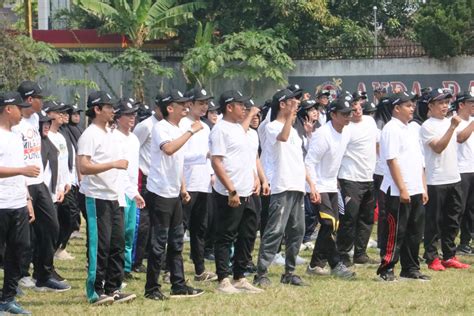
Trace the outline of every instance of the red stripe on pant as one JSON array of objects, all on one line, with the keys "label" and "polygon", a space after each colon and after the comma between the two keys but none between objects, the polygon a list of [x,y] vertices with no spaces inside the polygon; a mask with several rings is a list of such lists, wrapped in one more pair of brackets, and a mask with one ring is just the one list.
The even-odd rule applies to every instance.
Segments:
[{"label": "red stripe on pant", "polygon": [[395,220],[392,214],[387,214],[387,219],[389,231],[386,249],[386,253],[383,260],[384,260],[385,264],[387,264],[392,261],[392,257],[394,252],[395,245],[396,239],[395,241],[396,233],[396,225]]}]

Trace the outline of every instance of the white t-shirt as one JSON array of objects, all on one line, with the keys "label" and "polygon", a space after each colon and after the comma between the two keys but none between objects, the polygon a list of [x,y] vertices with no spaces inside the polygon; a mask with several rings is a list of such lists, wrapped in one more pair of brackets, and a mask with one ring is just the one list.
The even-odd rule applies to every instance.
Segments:
[{"label": "white t-shirt", "polygon": [[152,192],[162,197],[169,198],[174,198],[179,197],[180,193],[182,177],[183,177],[184,157],[184,151],[182,147],[171,156],[165,154],[162,148],[163,145],[176,139],[183,135],[182,129],[170,123],[165,119],[164,119],[154,125],[152,132],[151,157],[152,165],[151,163],[149,176],[147,180],[147,187],[148,191]]},{"label": "white t-shirt", "polygon": [[[258,155],[259,143],[259,139],[257,131],[251,128],[249,128],[247,132],[247,136],[249,137],[250,146],[251,154],[255,156],[256,158]],[[254,171],[256,175],[258,174],[257,170],[257,166],[255,162],[254,167]]]},{"label": "white t-shirt", "polygon": [[381,186],[381,190],[387,193],[389,187],[391,196],[399,196],[400,192],[393,179],[387,164],[387,160],[395,159],[400,167],[401,175],[408,191],[409,195],[414,195],[424,193],[423,181],[422,177],[423,171],[423,158],[419,138],[416,132],[416,127],[412,125],[405,125],[398,119],[393,117],[384,127],[381,135],[380,150],[381,161],[385,161],[383,179]]},{"label": "white t-shirt", "polygon": [[[223,164],[226,173],[232,182],[237,192],[240,197],[247,197],[252,195],[254,180],[254,171],[252,167],[255,163],[256,158],[253,154],[250,149],[249,139],[245,131],[241,125],[237,123],[232,123],[222,119],[216,123],[211,132],[210,137],[210,147],[212,156],[223,156]],[[216,175],[216,180],[213,188],[221,195],[228,195],[228,191]]]},{"label": "white t-shirt", "polygon": [[456,130],[453,134],[446,148],[439,154],[435,153],[428,144],[434,140],[439,140],[446,132],[450,128],[451,120],[446,118],[438,119],[431,117],[423,123],[420,132],[420,137],[423,145],[424,151],[426,170],[427,185],[439,185],[456,183],[460,181],[460,176],[457,161],[457,151]]},{"label": "white t-shirt", "polygon": [[[463,143],[457,143],[458,161],[458,165],[460,173],[474,173],[474,137],[471,133],[471,136]],[[462,119],[460,124],[458,126],[457,130],[457,134],[463,131],[474,119],[471,115],[467,121]]]},{"label": "white t-shirt", "polygon": [[53,201],[55,204],[57,201],[57,193],[64,192],[65,187],[67,184],[71,185],[70,174],[68,167],[68,153],[66,141],[62,134],[53,132],[50,130],[47,136],[56,148],[58,152],[58,177],[55,192],[52,192],[51,184],[52,172],[50,166],[48,162],[44,169],[44,181],[46,185],[47,185]]},{"label": "white t-shirt", "polygon": [[[334,128],[331,120],[328,123],[319,128],[313,133],[309,146],[308,152],[305,158],[305,162],[313,182],[316,186],[316,190],[321,193],[333,193],[337,192],[337,177],[343,155],[346,149],[350,136],[344,127],[341,133],[337,132]],[[306,191],[310,191],[308,187]]]},{"label": "white t-shirt", "polygon": [[40,169],[40,174],[34,178],[30,177],[26,177],[26,181],[28,185],[33,185],[43,183],[44,179],[43,170],[43,165],[41,155],[41,138],[39,130],[38,122],[38,118],[36,112],[29,118],[22,118],[19,124],[13,127],[12,131],[20,135],[22,139],[23,143],[24,153],[24,157],[25,165],[37,165]]},{"label": "white t-shirt", "polygon": [[287,142],[278,141],[277,138],[285,124],[275,120],[266,125],[267,140],[270,150],[270,154],[272,158],[272,164],[274,167],[274,173],[270,184],[272,192],[272,194],[276,194],[287,191],[294,191],[305,192],[305,182],[306,172],[303,158],[302,141],[297,132],[292,126]]},{"label": "white t-shirt", "polygon": [[[210,161],[207,157],[209,152],[209,141],[210,129],[207,124],[202,123],[203,129],[194,134],[186,143],[183,147],[184,151],[184,174],[187,192],[203,192],[208,193],[212,192],[211,185],[211,174],[209,168]],[[189,130],[194,122],[191,118],[185,117],[180,122],[179,126],[182,132],[183,133]]]},{"label": "white t-shirt", "polygon": [[[93,123],[87,128],[78,140],[78,151],[77,155],[82,156],[91,156],[91,163],[99,164],[100,163],[107,163],[121,159],[125,159],[125,155],[122,151],[122,146],[117,142],[110,129],[104,130]],[[89,197],[106,200],[117,201],[121,191],[119,187],[119,169],[114,168],[107,171],[93,175],[84,175],[80,187],[80,192]]]},{"label": "white t-shirt", "polygon": [[152,116],[144,120],[136,125],[133,131],[137,137],[139,141],[140,145],[139,156],[139,167],[144,175],[148,175],[150,167],[151,161],[151,140],[152,130],[154,125],[159,122],[153,114]]},{"label": "white t-shirt", "polygon": [[[11,177],[0,178],[0,209],[16,209],[24,207],[27,205],[27,196],[26,177],[20,175]],[[25,163],[22,158],[24,154],[22,139],[19,134],[8,131],[0,127],[0,166],[4,167],[19,168],[24,167]]]},{"label": "white t-shirt", "polygon": [[140,145],[138,140],[135,134],[131,133],[127,135],[116,129],[112,133],[117,139],[117,143],[122,146],[122,150],[125,154],[125,158],[128,162],[128,166],[127,170],[119,170],[120,178],[120,185],[119,187],[123,193],[120,194],[119,198],[119,202],[121,206],[126,206],[126,203],[124,199],[125,194],[129,199],[133,200],[139,194],[138,189],[139,155],[138,154]]},{"label": "white t-shirt", "polygon": [[260,159],[262,167],[267,179],[270,183],[274,172],[274,168],[272,165],[271,149],[271,145],[267,141],[266,126],[270,121],[271,109],[267,114],[266,119],[262,122],[258,128],[258,134],[260,142],[261,148],[261,152]]},{"label": "white t-shirt", "polygon": [[338,177],[345,180],[363,182],[373,181],[373,175],[376,163],[376,147],[378,132],[379,131],[373,118],[364,114],[361,121],[357,123],[352,122],[346,127],[350,135],[350,139],[343,157]]}]

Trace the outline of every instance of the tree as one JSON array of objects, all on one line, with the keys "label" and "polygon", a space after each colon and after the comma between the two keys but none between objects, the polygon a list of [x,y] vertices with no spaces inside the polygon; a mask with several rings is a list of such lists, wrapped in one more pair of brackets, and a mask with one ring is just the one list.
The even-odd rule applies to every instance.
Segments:
[{"label": "tree", "polygon": [[428,54],[433,57],[437,58],[441,58],[459,55],[473,49],[472,48],[473,35],[470,23],[472,22],[472,11],[466,0],[453,1],[439,0],[431,0],[429,4],[425,5],[417,12],[416,21],[414,28],[417,37]]},{"label": "tree", "polygon": [[0,29],[0,90],[15,90],[22,81],[27,79],[36,80],[39,76],[47,74],[47,68],[45,64],[50,64],[59,62],[59,54],[53,47],[48,44],[41,42],[36,42],[27,36],[14,34]]}]

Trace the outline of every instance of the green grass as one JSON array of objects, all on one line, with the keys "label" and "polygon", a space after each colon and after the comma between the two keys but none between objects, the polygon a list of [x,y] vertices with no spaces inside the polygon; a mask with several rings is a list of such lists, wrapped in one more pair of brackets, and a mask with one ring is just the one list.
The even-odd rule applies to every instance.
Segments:
[{"label": "green grass", "polygon": [[[431,282],[401,281],[389,284],[375,281],[375,267],[356,267],[357,279],[350,281],[339,280],[331,277],[313,277],[305,276],[305,266],[299,266],[297,271],[310,286],[298,288],[279,284],[282,267],[271,267],[270,276],[273,283],[271,288],[260,294],[241,294],[228,296],[215,293],[216,283],[208,284],[193,284],[204,289],[206,293],[198,298],[188,299],[177,299],[160,302],[151,301],[143,298],[145,274],[137,274],[140,279],[129,282],[126,291],[136,293],[138,297],[133,303],[103,307],[96,307],[88,305],[85,295],[85,240],[73,240],[67,249],[77,258],[72,261],[56,261],[57,270],[70,281],[73,290],[63,293],[39,293],[28,289],[25,296],[18,299],[22,305],[37,315],[59,316],[64,315],[154,315],[163,313],[174,315],[284,315],[329,315],[338,314],[377,315],[414,314],[418,315],[441,314],[474,314],[473,294],[474,268],[462,271],[452,270],[437,273],[427,270],[426,265],[422,264],[422,271],[434,278]],[[190,281],[193,277],[193,268],[189,259],[189,244],[186,244],[184,253],[186,274]],[[463,261],[474,264],[474,257],[460,257]],[[214,270],[214,262],[206,262],[208,269]],[[309,260],[311,252],[305,251],[301,255]],[[163,285],[163,293],[169,293],[169,285]],[[370,248],[370,255],[376,258],[378,254]],[[395,272],[399,274],[399,265]]]}]

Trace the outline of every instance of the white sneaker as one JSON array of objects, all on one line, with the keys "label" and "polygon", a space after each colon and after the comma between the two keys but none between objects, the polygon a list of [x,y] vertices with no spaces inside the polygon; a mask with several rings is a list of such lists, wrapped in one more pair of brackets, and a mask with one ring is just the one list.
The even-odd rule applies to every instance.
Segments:
[{"label": "white sneaker", "polygon": [[184,233],[183,242],[190,242],[190,238],[187,232]]},{"label": "white sneaker", "polygon": [[303,265],[307,263],[307,260],[303,258],[298,255],[296,258],[296,265]]},{"label": "white sneaker", "polygon": [[309,275],[317,275],[322,276],[329,275],[330,273],[330,271],[325,267],[321,267],[317,266],[313,268],[309,264],[306,270],[306,273]]},{"label": "white sneaker", "polygon": [[353,248],[349,251],[348,255],[351,257],[355,256],[354,255],[354,248]]},{"label": "white sneaker", "polygon": [[314,244],[311,242],[308,242],[304,243],[304,244],[306,248],[306,250],[312,250],[310,251],[314,250]]},{"label": "white sneaker", "polygon": [[377,241],[373,240],[374,239],[369,239],[368,246],[366,247],[371,248],[377,248]]},{"label": "white sneaker", "polygon": [[21,287],[29,289],[37,287],[36,286],[36,281],[31,277],[24,277],[20,279],[18,283]]},{"label": "white sneaker", "polygon": [[285,266],[285,259],[281,253],[277,253],[274,258],[272,262],[273,265],[284,266]]},{"label": "white sneaker", "polygon": [[224,278],[223,280],[219,282],[217,289],[217,291],[222,293],[225,294],[234,294],[241,293],[241,291],[233,286],[230,281],[229,278]]},{"label": "white sneaker", "polygon": [[252,293],[260,293],[265,291],[261,289],[256,287],[249,283],[247,279],[245,278],[241,278],[240,280],[234,281],[232,285],[237,289],[243,292]]},{"label": "white sneaker", "polygon": [[84,239],[84,237],[80,231],[75,231],[71,234],[70,239]]},{"label": "white sneaker", "polygon": [[300,251],[301,252],[307,250],[307,248],[305,244],[306,243],[302,243],[300,246],[299,252]]},{"label": "white sneaker", "polygon": [[55,254],[54,258],[58,260],[73,260],[76,259],[65,250],[67,249],[58,249]]}]

